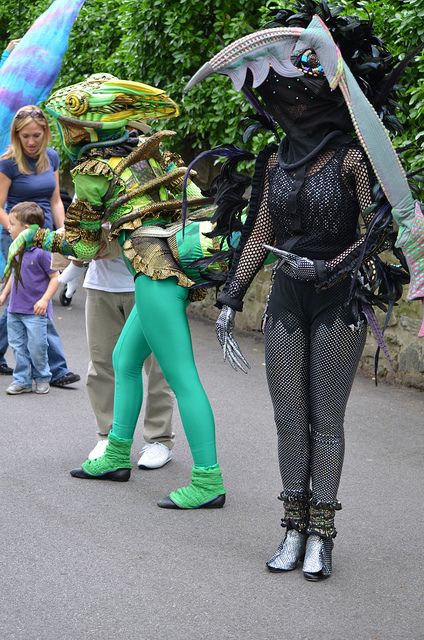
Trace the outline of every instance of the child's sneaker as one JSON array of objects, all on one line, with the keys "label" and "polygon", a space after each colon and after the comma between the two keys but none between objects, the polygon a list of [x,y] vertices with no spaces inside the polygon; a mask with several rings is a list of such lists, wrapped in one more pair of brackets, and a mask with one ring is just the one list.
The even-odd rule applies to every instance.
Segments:
[{"label": "child's sneaker", "polygon": [[50,388],[50,384],[48,382],[36,381],[35,382],[35,388],[34,390],[36,394],[45,394],[49,393]]},{"label": "child's sneaker", "polygon": [[12,382],[6,390],[6,393],[12,395],[16,395],[24,393],[28,393],[32,392],[32,387],[26,387],[22,386],[15,382]]}]

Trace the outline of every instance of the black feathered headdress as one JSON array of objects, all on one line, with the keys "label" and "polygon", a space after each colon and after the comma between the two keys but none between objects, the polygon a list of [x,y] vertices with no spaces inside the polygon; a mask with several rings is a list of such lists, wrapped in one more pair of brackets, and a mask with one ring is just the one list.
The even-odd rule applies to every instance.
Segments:
[{"label": "black feathered headdress", "polygon": [[402,131],[402,125],[394,114],[398,107],[395,95],[396,85],[404,69],[415,55],[424,47],[424,43],[409,54],[396,67],[392,56],[387,49],[382,39],[373,34],[373,24],[372,19],[367,20],[361,19],[357,16],[341,15],[344,7],[338,6],[331,7],[326,0],[300,0],[294,6],[294,10],[273,8],[270,13],[271,19],[263,28],[286,27],[299,27],[306,28],[314,15],[318,15],[326,25],[360,87],[377,112],[387,129],[396,134]]}]

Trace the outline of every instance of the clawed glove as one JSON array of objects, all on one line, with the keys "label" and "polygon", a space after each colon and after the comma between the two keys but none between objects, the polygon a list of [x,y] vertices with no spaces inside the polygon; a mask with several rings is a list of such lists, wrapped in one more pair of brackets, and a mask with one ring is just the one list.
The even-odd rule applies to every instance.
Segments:
[{"label": "clawed glove", "polygon": [[264,248],[271,252],[278,257],[280,261],[277,267],[281,269],[285,274],[295,279],[299,280],[315,282],[323,282],[326,278],[324,261],[320,260],[312,260],[308,258],[299,256],[293,253],[285,251],[269,245],[263,244]]},{"label": "clawed glove", "polygon": [[223,350],[224,360],[228,360],[235,371],[240,370],[247,374],[247,369],[250,369],[250,365],[244,357],[237,342],[232,335],[232,331],[234,326],[235,311],[231,308],[225,305],[224,304],[216,322],[216,334],[219,342]]}]

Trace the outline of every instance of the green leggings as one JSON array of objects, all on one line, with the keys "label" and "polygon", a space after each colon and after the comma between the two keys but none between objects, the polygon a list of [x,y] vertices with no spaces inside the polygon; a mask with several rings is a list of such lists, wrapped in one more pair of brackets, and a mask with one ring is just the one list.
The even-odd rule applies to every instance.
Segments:
[{"label": "green leggings", "polygon": [[114,416],[112,430],[115,436],[126,439],[132,439],[143,401],[142,365],[152,351],[176,397],[181,418],[194,461],[195,466],[208,467],[216,464],[215,427],[211,406],[199,378],[194,359],[190,332],[186,313],[188,290],[178,285],[174,277],[163,280],[153,280],[142,274],[135,279],[135,305],[124,326],[113,353],[113,362],[115,377]]}]

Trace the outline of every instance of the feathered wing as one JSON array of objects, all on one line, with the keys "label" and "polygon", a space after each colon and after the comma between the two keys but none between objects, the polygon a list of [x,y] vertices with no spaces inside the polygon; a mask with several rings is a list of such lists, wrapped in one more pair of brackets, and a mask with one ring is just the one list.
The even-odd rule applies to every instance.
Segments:
[{"label": "feathered wing", "polygon": [[63,57],[67,49],[69,34],[75,20],[85,0],[56,0],[34,23],[10,55],[0,71],[0,153],[4,152],[9,143],[9,134],[11,122],[16,111],[24,105],[41,103],[46,99],[59,74]]}]

